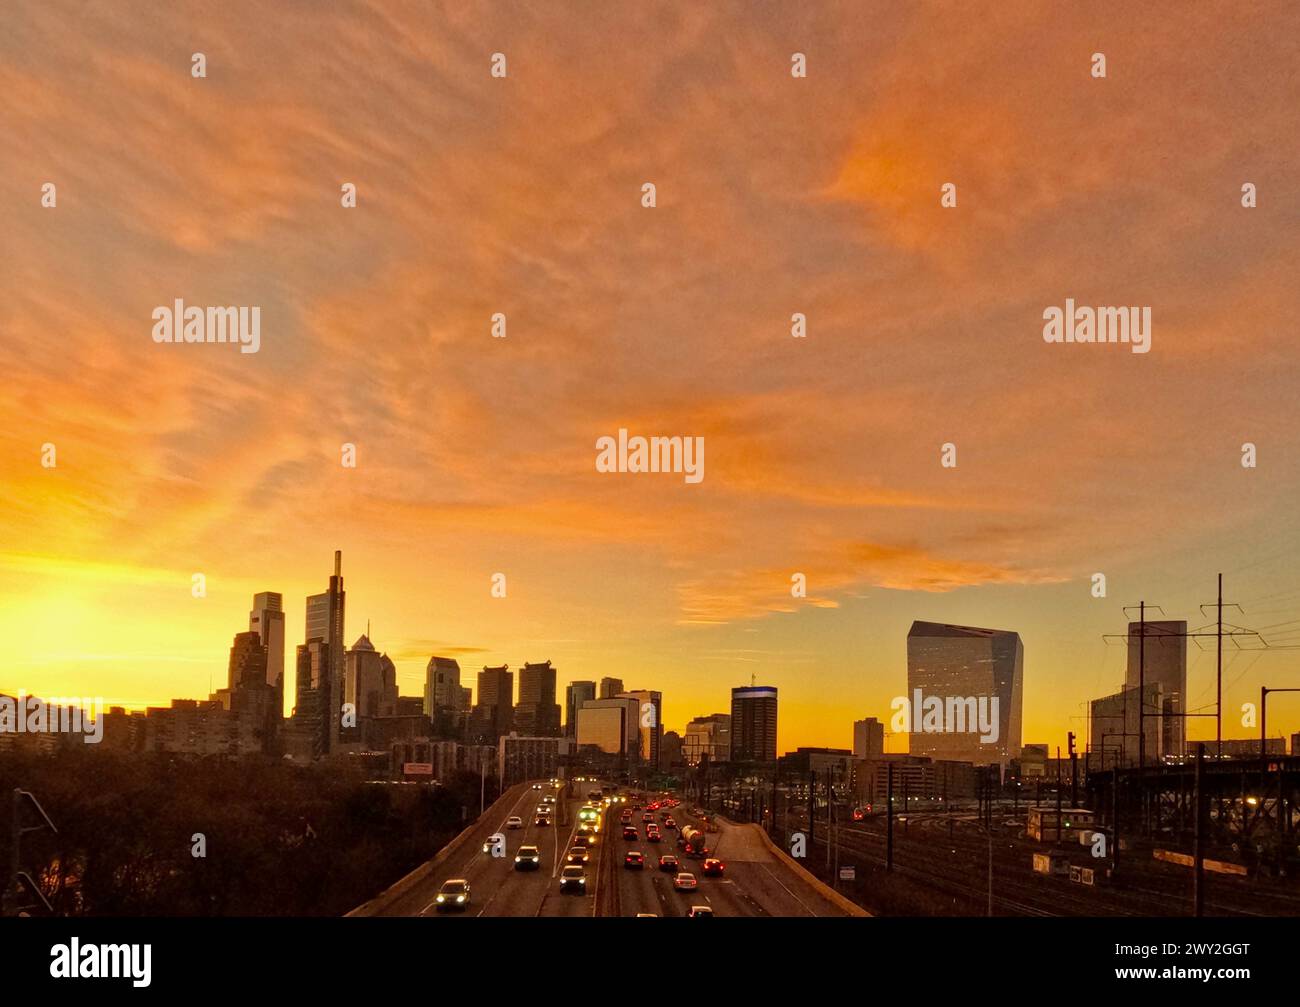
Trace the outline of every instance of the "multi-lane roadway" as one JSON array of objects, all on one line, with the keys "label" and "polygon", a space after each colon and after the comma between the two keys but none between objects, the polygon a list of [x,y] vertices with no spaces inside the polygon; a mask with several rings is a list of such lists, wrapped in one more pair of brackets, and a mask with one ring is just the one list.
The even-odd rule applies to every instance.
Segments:
[{"label": "multi-lane roadway", "polygon": [[[823,887],[773,853],[756,826],[722,824],[707,834],[711,853],[726,864],[722,877],[705,877],[701,861],[686,857],[676,843],[680,832],[664,827],[663,818],[671,813],[679,827],[703,825],[684,803],[652,813],[660,827],[661,841],[649,842],[643,808],[631,814],[637,840],[622,839],[621,814],[635,803],[627,798],[606,807],[585,868],[586,885],[576,892],[561,891],[562,874],[580,826],[579,811],[587,802],[584,785],[558,790],[546,782],[537,790],[532,782],[510,789],[455,846],[434,861],[431,868],[368,904],[366,914],[419,916],[435,918],[644,915],[685,917],[692,906],[706,906],[716,917],[841,916],[849,914]],[[463,910],[440,911],[436,899],[441,884],[456,877],[468,881],[471,893]],[[679,857],[680,870],[694,874],[699,886],[693,891],[675,891],[675,872],[660,871],[659,858],[666,853]],[[523,846],[537,847],[539,863],[535,870],[516,870],[516,857]],[[646,860],[643,870],[626,869],[625,857],[628,850],[639,850]],[[549,794],[555,797],[546,825],[537,825],[537,812]],[[504,856],[495,856],[484,848],[496,834],[504,838]],[[521,820],[517,828],[507,826],[512,816]]]}]

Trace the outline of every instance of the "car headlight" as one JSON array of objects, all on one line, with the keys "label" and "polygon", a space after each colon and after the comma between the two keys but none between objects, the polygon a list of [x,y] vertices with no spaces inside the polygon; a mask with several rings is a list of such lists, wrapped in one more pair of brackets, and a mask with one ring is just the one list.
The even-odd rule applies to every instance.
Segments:
[{"label": "car headlight", "polygon": [[515,863],[519,863],[522,862],[522,858],[518,856],[517,855],[514,859]]},{"label": "car headlight", "polygon": [[443,895],[439,894],[436,899],[437,903],[442,903],[445,901],[445,897]]},{"label": "car headlight", "polygon": [[457,902],[460,903],[464,903],[465,901],[465,895],[461,895],[457,897]]}]

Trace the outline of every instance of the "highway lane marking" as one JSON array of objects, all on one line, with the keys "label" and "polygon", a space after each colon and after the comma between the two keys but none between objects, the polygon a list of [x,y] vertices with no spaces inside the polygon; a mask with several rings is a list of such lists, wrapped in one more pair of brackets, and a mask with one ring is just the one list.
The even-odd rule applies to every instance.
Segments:
[{"label": "highway lane marking", "polygon": [[[464,869],[459,876],[463,877],[472,883],[471,875],[475,873],[475,868],[481,863],[482,851],[482,844],[478,844],[476,848],[478,852],[471,854],[469,859],[463,862]],[[524,791],[511,808],[510,814],[514,813],[518,808],[521,801],[530,793],[530,789],[526,786]],[[436,906],[436,898],[420,911],[418,917],[428,917],[429,910]],[[475,915],[480,917],[487,907],[485,905],[483,910]],[[504,831],[504,826],[499,831]]]}]

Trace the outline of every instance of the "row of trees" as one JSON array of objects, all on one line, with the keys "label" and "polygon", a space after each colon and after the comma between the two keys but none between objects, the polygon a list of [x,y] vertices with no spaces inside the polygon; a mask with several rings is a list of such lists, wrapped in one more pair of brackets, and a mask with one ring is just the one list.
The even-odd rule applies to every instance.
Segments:
[{"label": "row of trees", "polygon": [[[479,774],[461,772],[438,787],[373,785],[335,763],[302,768],[276,761],[204,759],[73,749],[51,756],[12,752],[0,757],[0,819],[8,826],[8,796],[16,786],[35,794],[59,830],[32,832],[23,837],[21,867],[34,877],[58,914],[137,916],[244,915],[339,915],[367,900],[431,856],[479,812]],[[0,864],[9,864],[10,828],[0,829]],[[497,782],[489,777],[487,801],[495,799]]]}]

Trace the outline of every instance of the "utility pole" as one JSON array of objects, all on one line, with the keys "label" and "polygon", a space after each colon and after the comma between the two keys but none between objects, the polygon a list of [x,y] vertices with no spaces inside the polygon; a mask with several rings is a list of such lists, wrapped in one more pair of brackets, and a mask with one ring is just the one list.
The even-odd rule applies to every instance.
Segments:
[{"label": "utility pole", "polygon": [[809,826],[809,847],[813,846],[815,842],[815,825],[816,821],[815,808],[815,797],[816,775],[816,771],[810,771],[808,775],[808,797],[807,814]]},{"label": "utility pole", "polygon": [[1194,916],[1198,918],[1203,917],[1204,899],[1203,815],[1203,767],[1204,743],[1198,743],[1196,753],[1193,802],[1195,819],[1194,830]]},{"label": "utility pole", "polygon": [[893,762],[889,761],[887,765],[887,800],[886,867],[886,871],[893,871],[893,819],[894,815],[893,804]]},{"label": "utility pole", "polygon": [[1145,672],[1144,649],[1146,633],[1145,628],[1145,603],[1141,600],[1140,607],[1139,668],[1139,757],[1140,777],[1145,767]]},{"label": "utility pole", "polygon": [[1071,809],[1079,807],[1078,796],[1078,768],[1077,755],[1075,747],[1076,735],[1072,731],[1068,733],[1068,751],[1071,763],[1071,782],[1072,786],[1071,797]]},{"label": "utility pole", "polygon": [[[1222,572],[1218,576],[1216,650],[1216,759],[1222,761],[1222,609],[1223,605],[1222,592]],[[1201,757],[1198,747],[1198,766]],[[1197,916],[1201,916],[1199,902]],[[1198,832],[1199,830],[1199,804],[1198,806]]]},{"label": "utility pole", "polygon": [[1058,845],[1063,843],[1064,839],[1062,829],[1063,820],[1062,811],[1062,797],[1061,758],[1060,745],[1056,746],[1057,756],[1056,816],[1056,841]]}]

